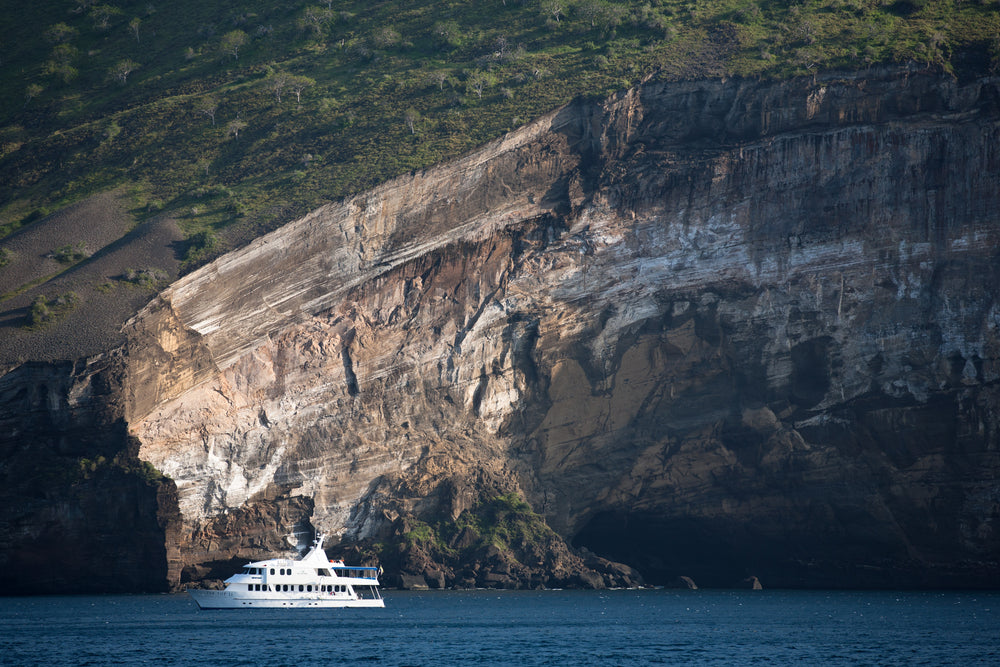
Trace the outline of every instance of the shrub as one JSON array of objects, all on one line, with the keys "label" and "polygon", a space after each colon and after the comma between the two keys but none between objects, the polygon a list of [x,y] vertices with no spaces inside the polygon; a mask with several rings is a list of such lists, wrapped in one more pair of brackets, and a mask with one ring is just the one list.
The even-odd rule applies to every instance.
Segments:
[{"label": "shrub", "polygon": [[82,241],[75,244],[69,244],[59,247],[48,254],[47,257],[54,259],[59,262],[65,264],[74,264],[89,256],[85,250],[85,245]]},{"label": "shrub", "polygon": [[147,289],[154,289],[161,283],[167,280],[168,276],[166,272],[156,268],[147,268],[139,270],[129,268],[121,276],[122,281]]},{"label": "shrub", "polygon": [[187,239],[183,260],[184,264],[191,266],[210,256],[219,247],[219,241],[217,236],[210,230],[203,230],[194,234]]},{"label": "shrub", "polygon": [[38,295],[34,300],[28,310],[26,326],[30,329],[38,329],[53,323],[71,311],[77,304],[79,299],[75,292],[71,291],[51,298],[44,295]]}]

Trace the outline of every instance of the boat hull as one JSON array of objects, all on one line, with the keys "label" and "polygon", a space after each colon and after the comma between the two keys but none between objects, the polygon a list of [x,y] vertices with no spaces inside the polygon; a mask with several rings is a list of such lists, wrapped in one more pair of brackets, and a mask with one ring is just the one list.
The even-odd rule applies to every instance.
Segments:
[{"label": "boat hull", "polygon": [[189,590],[188,592],[201,609],[269,608],[384,608],[384,600],[380,598],[357,598],[353,599],[319,595],[313,596],[290,595],[282,596],[276,594],[255,596],[223,590]]}]

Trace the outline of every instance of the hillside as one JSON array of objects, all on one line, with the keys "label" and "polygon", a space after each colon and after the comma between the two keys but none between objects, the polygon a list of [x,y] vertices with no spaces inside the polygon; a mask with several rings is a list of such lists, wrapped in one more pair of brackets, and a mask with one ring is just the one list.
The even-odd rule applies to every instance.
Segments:
[{"label": "hillside", "polygon": [[694,577],[701,585],[730,586],[758,575],[769,586],[996,586],[1000,409],[999,145],[998,6],[993,2],[613,3],[598,0],[429,4],[245,3],[238,10],[180,2],[106,5],[82,1],[20,10],[0,50],[3,122],[0,168],[0,499],[0,592],[163,590],[218,577],[239,561],[326,533],[353,559],[379,558],[390,572],[439,586],[618,586]]},{"label": "hillside", "polygon": [[181,255],[191,267],[229,244],[239,244],[323,203],[367,188],[399,174],[449,159],[580,95],[602,96],[649,78],[782,77],[889,62],[916,62],[958,73],[969,65],[983,71],[993,64],[1000,25],[996,2],[846,0],[768,3],[743,0],[623,2],[596,0],[491,0],[487,2],[243,2],[237,8],[226,3],[66,0],[48,3],[7,3],[3,13],[15,16],[0,47],[0,229],[7,233],[87,196],[126,185],[128,208],[137,221],[168,210],[188,237],[208,231]]},{"label": "hillside", "polygon": [[[184,273],[319,206],[373,186],[395,176],[451,159],[578,96],[599,98],[642,81],[730,77],[777,78],[885,63],[909,63],[963,77],[988,72],[997,64],[1000,22],[997,2],[836,0],[831,2],[767,3],[744,0],[624,2],[597,0],[494,0],[484,3],[245,2],[234,8],[226,3],[66,0],[3,7],[13,20],[0,47],[0,289],[0,363],[84,356],[121,342],[119,324],[156,291]],[[96,208],[115,211],[105,216],[71,214]]]},{"label": "hillside", "polygon": [[[61,582],[25,579],[23,571],[62,572],[60,554],[106,554],[73,563],[97,589],[166,588],[217,577],[244,561],[323,532],[400,574],[440,586],[621,586],[644,580],[664,584],[686,575],[704,586],[731,586],[754,575],[768,586],[985,587],[997,585],[1000,390],[998,232],[998,77],[965,82],[908,67],[775,82],[701,81],[644,85],[601,101],[575,101],[452,162],[398,178],[317,210],[171,283],[129,322],[120,348],[78,362],[21,364],[0,378],[0,573],[0,590],[68,590]],[[102,568],[111,552],[121,569]]]}]

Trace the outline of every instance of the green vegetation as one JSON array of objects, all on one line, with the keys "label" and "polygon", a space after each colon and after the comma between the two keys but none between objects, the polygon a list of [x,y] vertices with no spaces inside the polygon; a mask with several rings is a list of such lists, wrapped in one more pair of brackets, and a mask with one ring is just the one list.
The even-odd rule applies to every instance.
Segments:
[{"label": "green vegetation", "polygon": [[805,0],[783,3],[754,0],[641,0],[487,0],[483,2],[350,2],[254,0],[238,3],[63,0],[26,4],[5,0],[6,29],[0,54],[0,237],[93,193],[123,184],[141,184],[145,203],[132,211],[140,218],[165,211],[175,214],[190,240],[184,267],[193,267],[229,247],[271,229],[323,203],[362,190],[397,175],[451,158],[580,95],[602,96],[652,76],[675,78],[702,76],[784,77],[889,62],[912,62],[953,72],[967,66],[996,69],[1000,63],[1000,16],[997,0]]},{"label": "green vegetation", "polygon": [[70,312],[78,303],[79,299],[75,292],[69,292],[52,297],[39,295],[34,299],[28,311],[26,325],[30,329],[39,329],[55,322]]},{"label": "green vegetation", "polygon": [[480,535],[485,543],[492,544],[502,549],[515,545],[537,543],[554,534],[542,518],[532,510],[529,504],[515,493],[495,497],[460,516],[456,526],[460,532],[467,526]]},{"label": "green vegetation", "polygon": [[60,247],[52,251],[48,256],[63,264],[74,264],[90,256],[85,252],[85,245],[82,241],[75,244],[68,244]]},{"label": "green vegetation", "polygon": [[218,238],[212,230],[203,229],[203,230],[196,232],[188,238],[184,252],[183,263],[186,268],[192,267],[211,257],[215,252],[219,246],[219,242]]},{"label": "green vegetation", "polygon": [[120,451],[111,461],[100,455],[93,459],[84,457],[77,460],[77,473],[78,479],[89,479],[99,474],[120,473],[137,477],[149,484],[158,484],[169,479],[158,470],[151,463],[133,458]]},{"label": "green vegetation", "polygon": [[163,286],[169,276],[164,270],[153,268],[147,268],[139,270],[130,268],[124,272],[120,278],[121,281],[148,290]]},{"label": "green vegetation", "polygon": [[[463,513],[454,521],[443,521],[431,524],[416,521],[409,531],[402,536],[404,542],[425,544],[433,547],[442,554],[458,555],[459,550],[478,550],[487,545],[492,545],[506,551],[509,547],[536,544],[554,535],[541,516],[535,513],[528,504],[517,493],[509,493],[481,503]],[[471,539],[459,549],[452,547],[463,533],[469,535]]]}]

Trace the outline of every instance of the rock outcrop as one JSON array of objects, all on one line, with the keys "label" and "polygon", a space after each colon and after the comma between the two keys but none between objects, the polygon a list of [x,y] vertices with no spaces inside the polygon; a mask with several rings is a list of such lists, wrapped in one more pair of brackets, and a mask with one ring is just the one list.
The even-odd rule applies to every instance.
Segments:
[{"label": "rock outcrop", "polygon": [[[128,323],[109,422],[139,443],[138,457],[169,477],[176,504],[160,511],[168,582],[206,577],[214,565],[303,539],[315,528],[362,545],[399,539],[417,521],[459,521],[465,512],[500,494],[519,493],[560,537],[607,559],[577,569],[599,579],[627,562],[654,584],[687,577],[702,586],[731,585],[754,575],[774,586],[990,586],[1000,579],[1000,454],[998,448],[1000,294],[1000,89],[995,78],[963,82],[927,71],[891,70],[781,82],[713,81],[645,85],[604,102],[575,102],[455,162],[397,179],[365,194],[325,207],[175,282]],[[435,560],[400,572],[451,586],[480,575]],[[518,570],[506,555],[481,555],[495,567]],[[6,399],[4,419],[16,423],[16,400]],[[8,376],[11,397],[29,381]]]}]

